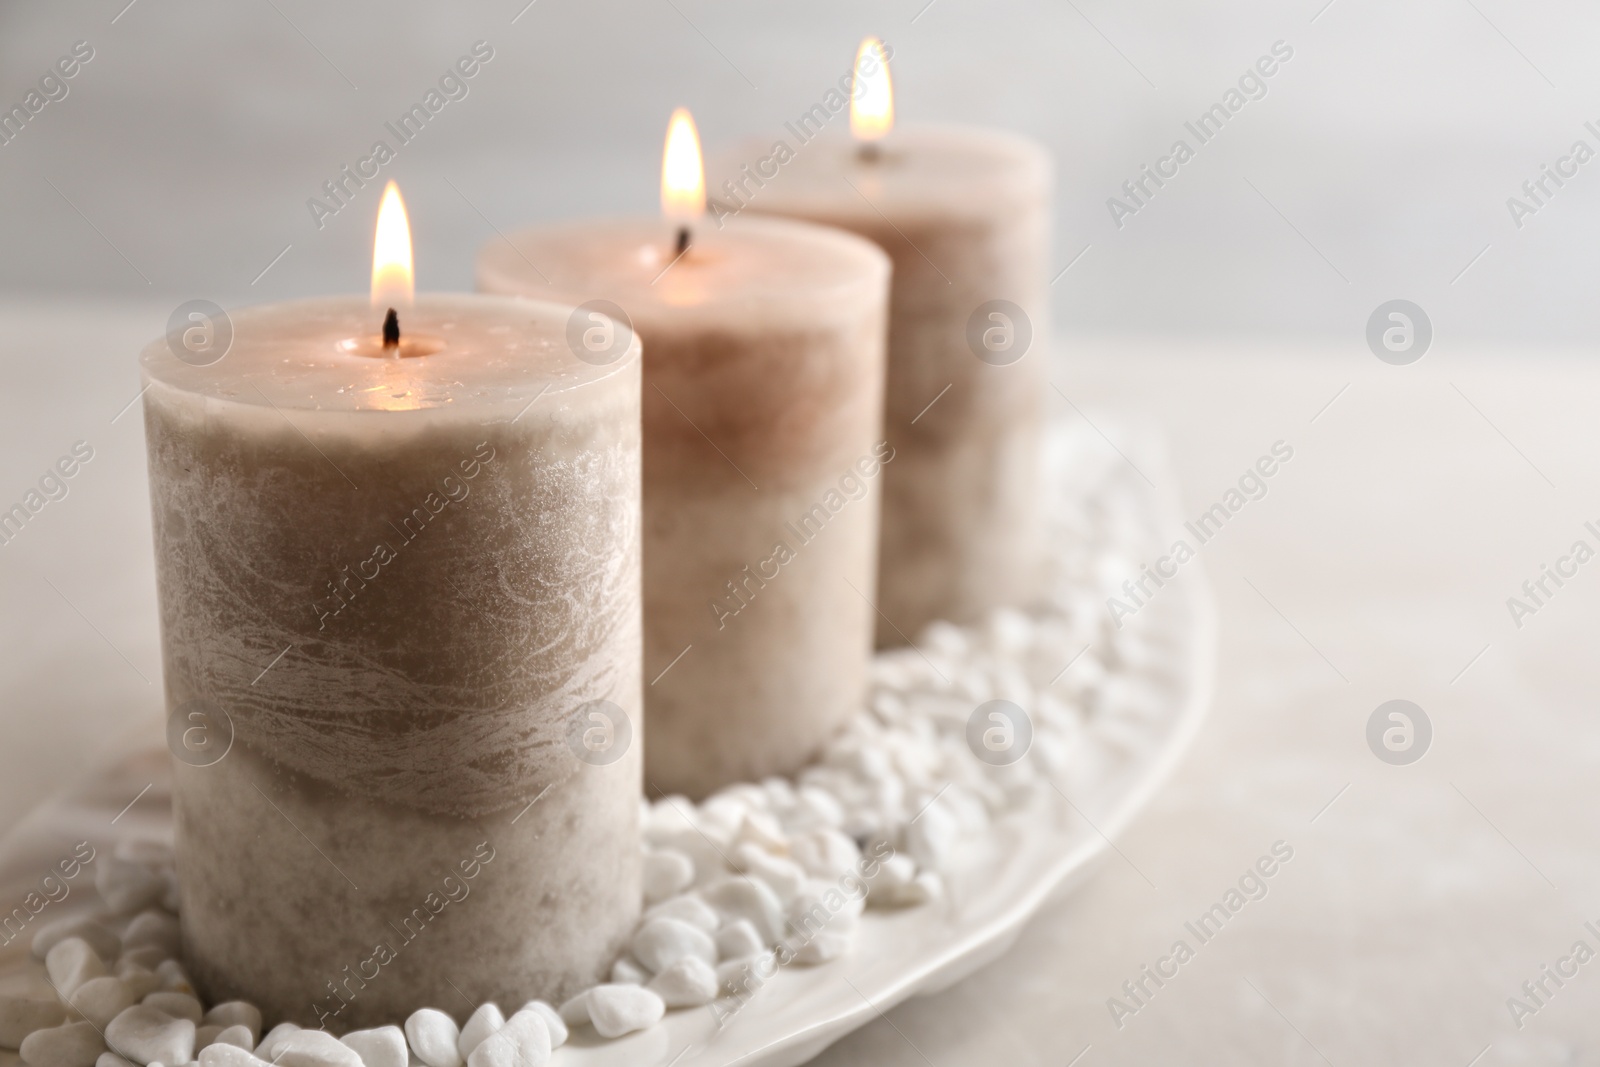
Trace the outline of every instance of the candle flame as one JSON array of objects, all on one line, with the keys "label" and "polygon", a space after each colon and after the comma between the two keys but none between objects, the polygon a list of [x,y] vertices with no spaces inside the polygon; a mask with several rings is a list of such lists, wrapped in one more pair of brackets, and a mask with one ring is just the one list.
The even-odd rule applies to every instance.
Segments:
[{"label": "candle flame", "polygon": [[383,194],[377,218],[374,246],[371,291],[372,306],[377,309],[409,308],[414,300],[414,274],[411,236],[406,210],[396,183],[389,180]]},{"label": "candle flame", "polygon": [[881,139],[892,130],[894,118],[893,94],[887,56],[881,41],[875,37],[866,37],[859,46],[853,76],[850,122],[852,134],[858,141],[871,143]]},{"label": "candle flame", "polygon": [[704,214],[706,207],[704,168],[699,138],[693,119],[687,109],[677,108],[671,116],[664,149],[661,184],[661,205],[664,216],[671,221],[689,223],[697,220]]}]

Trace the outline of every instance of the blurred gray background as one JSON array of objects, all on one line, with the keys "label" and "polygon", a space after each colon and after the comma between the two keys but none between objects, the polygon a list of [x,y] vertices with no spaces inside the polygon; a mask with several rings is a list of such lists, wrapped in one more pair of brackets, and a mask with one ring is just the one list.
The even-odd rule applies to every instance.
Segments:
[{"label": "blurred gray background", "polygon": [[[655,210],[660,143],[671,107],[692,107],[709,148],[742,135],[777,134],[848,68],[858,38],[870,31],[892,43],[902,121],[951,120],[1011,127],[1047,142],[1059,162],[1056,270],[1083,256],[1053,286],[1061,326],[1080,331],[1358,335],[1369,311],[1384,299],[1411,298],[1430,312],[1438,337],[1585,342],[1597,325],[1587,277],[1598,255],[1589,234],[1600,220],[1600,160],[1584,167],[1517,229],[1505,201],[1582,138],[1600,147],[1582,123],[1600,117],[1600,77],[1590,56],[1600,9],[1571,1],[1531,5],[1502,0],[1325,0],[1213,2],[1062,0],[996,4],[957,0],[727,3],[720,0],[474,0],[443,5],[253,0],[224,5],[175,0],[43,4],[0,1],[0,105],[10,108],[80,39],[96,56],[0,155],[0,287],[12,294],[71,292],[241,302],[365,288],[376,187],[318,230],[305,203],[370,145],[479,39],[495,57],[385,170],[406,192],[418,242],[419,285],[470,289],[473,250],[500,229],[563,216]],[[1295,57],[1137,216],[1116,227],[1105,204],[1280,39]]]}]

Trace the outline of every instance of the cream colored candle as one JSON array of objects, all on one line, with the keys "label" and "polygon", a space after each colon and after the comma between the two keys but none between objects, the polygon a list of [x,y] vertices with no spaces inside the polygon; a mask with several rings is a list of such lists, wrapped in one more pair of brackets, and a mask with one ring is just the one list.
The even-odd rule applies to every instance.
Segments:
[{"label": "cream colored candle", "polygon": [[[888,132],[887,70],[876,64],[862,77],[866,57],[858,59],[855,126],[859,139],[821,135],[811,125],[787,127],[782,146],[755,142],[726,154],[711,170],[710,190],[718,218],[751,213],[779,214],[842,227],[879,244],[893,259],[885,432],[897,458],[885,473],[877,634],[879,645],[903,644],[934,619],[974,622],[995,606],[1024,603],[1034,592],[1042,535],[1037,460],[1046,383],[1046,343],[1049,333],[1047,269],[1052,168],[1041,146],[999,131],[954,127],[915,127]],[[876,123],[862,106],[877,103]]]},{"label": "cream colored candle", "polygon": [[[584,222],[523,232],[485,247],[478,261],[478,283],[484,291],[610,302],[630,319],[644,345],[644,597],[648,791],[702,796],[727,783],[798,771],[861,705],[871,649],[879,484],[898,459],[881,441],[887,258],[873,245],[842,232],[781,220],[750,221],[720,229],[693,224],[688,250],[677,256],[678,227],[669,221]],[[569,336],[576,346],[591,341],[603,359],[605,336],[588,336],[581,314]]]},{"label": "cream colored candle", "polygon": [[167,692],[173,728],[176,821],[185,959],[205,997],[250,999],[274,1019],[340,1030],[398,1021],[425,1004],[458,1014],[491,999],[511,1008],[537,996],[555,1001],[601,978],[636,921],[640,898],[639,357],[636,343],[605,367],[573,359],[563,340],[571,309],[541,303],[456,294],[422,297],[400,310],[401,346],[385,351],[366,299],[334,298],[251,308],[233,315],[231,351],[212,364],[163,339],[144,350],[145,411]]}]

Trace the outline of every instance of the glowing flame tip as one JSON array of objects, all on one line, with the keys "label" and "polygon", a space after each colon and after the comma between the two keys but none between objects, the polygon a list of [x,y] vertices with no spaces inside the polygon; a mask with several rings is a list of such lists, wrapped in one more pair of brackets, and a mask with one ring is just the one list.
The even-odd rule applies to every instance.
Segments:
[{"label": "glowing flame tip", "polygon": [[863,40],[858,49],[853,75],[850,121],[852,134],[860,142],[872,142],[882,139],[892,130],[894,118],[893,93],[886,48],[878,38],[869,36]]},{"label": "glowing flame tip", "polygon": [[390,180],[384,191],[378,213],[375,233],[371,290],[373,308],[385,309],[393,307],[407,310],[414,302],[414,272],[411,235],[406,210],[396,183]]},{"label": "glowing flame tip", "polygon": [[661,184],[661,205],[664,216],[670,220],[689,224],[701,217],[707,208],[703,159],[698,135],[693,119],[686,108],[678,108],[672,113],[664,147]]}]

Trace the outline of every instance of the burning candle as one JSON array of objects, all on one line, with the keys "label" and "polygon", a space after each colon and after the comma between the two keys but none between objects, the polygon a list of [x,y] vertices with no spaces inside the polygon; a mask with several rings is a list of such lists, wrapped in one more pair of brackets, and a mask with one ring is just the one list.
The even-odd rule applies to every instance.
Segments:
[{"label": "burning candle", "polygon": [[530,230],[484,248],[477,265],[480,289],[583,302],[568,336],[580,358],[607,359],[608,335],[587,328],[585,316],[604,313],[637,329],[644,346],[644,564],[646,779],[649,792],[703,796],[721,785],[799,770],[862,703],[871,645],[880,479],[898,461],[881,436],[887,258],[875,246],[849,234],[786,220],[744,221],[721,229],[704,225],[704,173],[692,122],[681,110],[673,119],[664,153],[661,219],[597,221]]},{"label": "burning candle", "polygon": [[249,999],[274,1018],[339,1030],[399,1020],[418,1007],[560,998],[601,978],[638,917],[640,894],[639,346],[628,344],[605,366],[574,360],[562,342],[571,308],[476,295],[413,295],[409,233],[394,185],[385,192],[375,247],[372,299],[319,299],[252,308],[232,316],[231,347],[160,340],[144,349],[145,413],[174,781],[183,942],[188,968],[209,1000]]},{"label": "burning candle", "polygon": [[850,105],[851,139],[816,136],[798,145],[749,146],[728,155],[714,168],[718,221],[742,212],[778,214],[837,226],[873,240],[893,259],[885,425],[896,459],[884,476],[877,640],[881,646],[904,643],[935,618],[971,623],[996,606],[1025,602],[1031,596],[1041,544],[1040,490],[1036,474],[1044,393],[1048,315],[1046,268],[1049,247],[1051,164],[1044,150],[1032,142],[996,131],[954,127],[895,128],[888,60],[879,41],[868,37],[858,54]]}]

